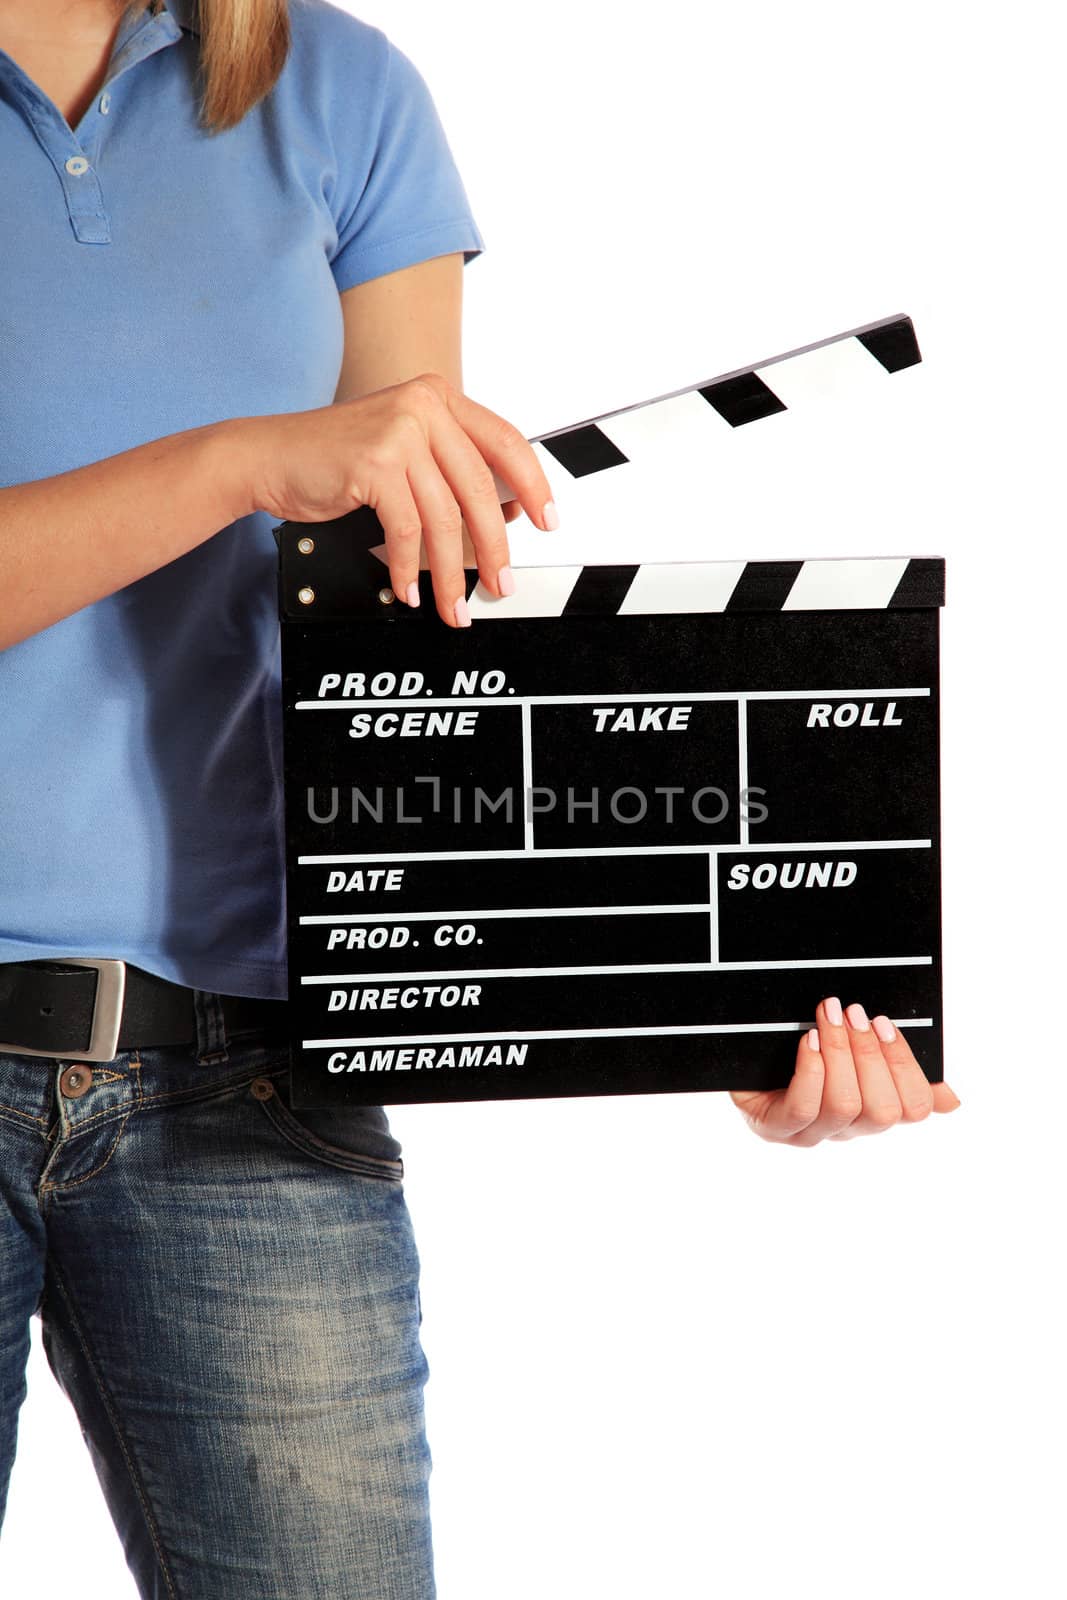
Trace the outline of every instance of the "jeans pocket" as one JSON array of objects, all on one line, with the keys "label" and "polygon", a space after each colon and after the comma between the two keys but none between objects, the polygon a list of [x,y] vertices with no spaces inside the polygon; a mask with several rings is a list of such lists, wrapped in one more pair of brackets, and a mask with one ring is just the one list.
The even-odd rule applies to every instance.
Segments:
[{"label": "jeans pocket", "polygon": [[360,1176],[398,1183],[403,1180],[404,1166],[399,1154],[401,1146],[389,1133],[386,1115],[382,1107],[356,1106],[294,1111],[289,1101],[289,1076],[287,1072],[257,1076],[250,1081],[247,1092],[258,1104],[277,1132],[292,1146],[313,1159],[325,1164],[343,1168]]}]

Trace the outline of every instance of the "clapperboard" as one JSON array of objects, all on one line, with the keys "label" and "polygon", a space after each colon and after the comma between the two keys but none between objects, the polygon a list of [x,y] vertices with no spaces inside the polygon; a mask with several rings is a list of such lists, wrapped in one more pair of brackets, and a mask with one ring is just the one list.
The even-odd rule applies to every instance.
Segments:
[{"label": "clapperboard", "polygon": [[[438,618],[428,570],[420,578],[421,607],[404,607],[389,590],[382,525],[368,507],[331,522],[279,527],[287,904],[294,1107],[781,1087],[792,1077],[798,1040],[825,994],[857,999],[902,1026],[930,1081],[941,1080],[938,637],[945,564],[939,557],[524,566],[514,596],[497,601],[467,572],[472,628],[453,631]],[[884,378],[921,360],[910,319],[898,315],[701,385],[534,439],[567,526],[603,524],[605,550],[622,527],[654,527],[663,440],[685,441],[694,493],[708,494],[708,462],[742,428],[802,403],[807,373],[824,383],[827,361],[870,362]]]}]

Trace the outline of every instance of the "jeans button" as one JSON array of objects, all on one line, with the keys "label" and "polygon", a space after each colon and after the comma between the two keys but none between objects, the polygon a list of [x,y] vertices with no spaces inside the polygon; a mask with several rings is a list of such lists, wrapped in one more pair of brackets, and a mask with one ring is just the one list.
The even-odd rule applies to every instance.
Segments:
[{"label": "jeans button", "polygon": [[76,1063],[67,1067],[60,1076],[60,1086],[62,1093],[68,1097],[76,1098],[85,1094],[92,1085],[93,1077],[91,1066],[84,1063]]}]

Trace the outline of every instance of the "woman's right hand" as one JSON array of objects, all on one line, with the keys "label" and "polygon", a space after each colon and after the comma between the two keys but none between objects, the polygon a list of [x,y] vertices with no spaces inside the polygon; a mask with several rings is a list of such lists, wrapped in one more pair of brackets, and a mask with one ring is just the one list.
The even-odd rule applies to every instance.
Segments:
[{"label": "woman's right hand", "polygon": [[552,490],[530,442],[507,420],[456,390],[443,376],[432,372],[359,398],[308,411],[235,420],[250,438],[251,506],[284,521],[309,522],[332,520],[368,504],[384,528],[391,587],[400,599],[417,606],[421,546],[424,539],[438,612],[450,626],[469,626],[465,595],[463,531],[468,530],[481,581],[494,596],[513,592],[504,512],[493,477],[495,471],[539,529],[559,525],[550,509]]}]

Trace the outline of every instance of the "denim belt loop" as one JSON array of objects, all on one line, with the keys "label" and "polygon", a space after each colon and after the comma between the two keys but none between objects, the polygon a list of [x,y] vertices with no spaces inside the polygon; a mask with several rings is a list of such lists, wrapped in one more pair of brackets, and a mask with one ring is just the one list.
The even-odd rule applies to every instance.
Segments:
[{"label": "denim belt loop", "polygon": [[196,1047],[198,1065],[208,1065],[227,1061],[229,1056],[224,1014],[220,995],[216,992],[194,989],[194,1003],[197,1031]]}]

